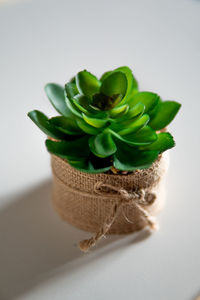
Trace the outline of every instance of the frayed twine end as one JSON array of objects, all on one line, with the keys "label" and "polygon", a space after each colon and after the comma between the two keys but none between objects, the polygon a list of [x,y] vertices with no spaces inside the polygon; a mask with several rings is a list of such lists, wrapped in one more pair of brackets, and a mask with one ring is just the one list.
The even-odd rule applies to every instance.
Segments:
[{"label": "frayed twine end", "polygon": [[83,240],[79,243],[79,247],[82,252],[87,253],[91,247],[95,245],[95,243],[94,238],[89,239]]}]

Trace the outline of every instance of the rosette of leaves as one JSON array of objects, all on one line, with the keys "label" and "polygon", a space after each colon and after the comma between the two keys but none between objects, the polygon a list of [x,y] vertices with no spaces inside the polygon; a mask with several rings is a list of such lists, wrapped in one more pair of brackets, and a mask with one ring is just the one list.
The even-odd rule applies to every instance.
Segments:
[{"label": "rosette of leaves", "polygon": [[64,86],[53,83],[46,84],[45,91],[51,103],[60,115],[50,119],[41,112],[37,110],[29,112],[28,115],[37,126],[49,137],[46,141],[46,146],[49,152],[67,160],[70,165],[79,170],[90,173],[105,172],[114,166],[115,169],[125,171],[132,171],[147,168],[158,158],[158,155],[175,145],[172,135],[167,132],[159,132],[163,129],[172,121],[180,108],[180,104],[174,101],[162,101],[157,93],[140,91],[138,89],[138,84],[131,71],[128,67],[121,67],[112,71],[106,72],[99,80],[97,77],[85,70],[80,72],[69,82]]}]

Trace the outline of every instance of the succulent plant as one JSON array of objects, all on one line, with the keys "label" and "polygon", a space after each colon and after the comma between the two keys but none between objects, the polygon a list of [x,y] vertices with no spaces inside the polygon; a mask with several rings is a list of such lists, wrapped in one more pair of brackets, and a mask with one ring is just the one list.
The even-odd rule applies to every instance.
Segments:
[{"label": "succulent plant", "polygon": [[114,166],[115,170],[130,171],[147,168],[157,159],[160,154],[175,145],[172,135],[168,132],[159,132],[163,129],[172,121],[180,108],[180,104],[174,101],[163,101],[156,93],[139,91],[138,84],[131,71],[128,67],[120,67],[114,70],[104,73],[100,79],[85,70],[80,72],[67,83],[64,87],[54,83],[50,83],[45,86],[45,91],[51,103],[60,115],[52,118],[49,118],[41,112],[37,110],[29,112],[28,115],[37,126],[49,137],[46,141],[46,146],[49,152],[62,158],[66,159],[71,166],[82,171],[91,173],[106,172]]}]

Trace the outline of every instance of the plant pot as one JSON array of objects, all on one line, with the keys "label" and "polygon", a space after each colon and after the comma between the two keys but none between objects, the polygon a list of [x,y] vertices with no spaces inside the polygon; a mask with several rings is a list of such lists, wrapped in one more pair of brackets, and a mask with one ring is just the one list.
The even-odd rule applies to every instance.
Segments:
[{"label": "plant pot", "polygon": [[[80,229],[91,232],[97,233],[102,226],[109,223],[110,227],[105,229],[107,234],[124,234],[134,232],[140,230],[149,225],[148,218],[150,219],[158,214],[164,202],[164,182],[165,176],[168,166],[168,154],[164,153],[159,158],[150,168],[136,171],[126,175],[113,175],[104,173],[96,174],[90,174],[78,171],[70,166],[67,161],[56,156],[52,155],[51,159],[52,163],[53,181],[53,206],[62,219]],[[122,205],[115,206],[115,203],[121,203]],[[124,194],[126,199],[122,202],[123,198]],[[114,214],[113,219],[109,214]],[[143,199],[140,198],[142,193]]]}]

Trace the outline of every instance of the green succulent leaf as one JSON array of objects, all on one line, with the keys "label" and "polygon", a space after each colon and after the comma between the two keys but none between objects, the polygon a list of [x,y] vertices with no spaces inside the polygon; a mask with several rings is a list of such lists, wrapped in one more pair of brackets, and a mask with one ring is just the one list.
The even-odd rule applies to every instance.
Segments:
[{"label": "green succulent leaf", "polygon": [[119,131],[118,130],[118,134],[123,136],[124,135],[125,135],[136,132],[140,129],[144,127],[149,121],[149,116],[146,114],[144,114],[144,115],[135,121],[132,122],[132,124],[130,124],[128,128],[123,129]]},{"label": "green succulent leaf", "polygon": [[81,114],[82,112],[86,113],[89,111],[87,110],[92,111],[92,109],[89,104],[90,104],[90,100],[88,97],[76,93],[76,89],[74,88],[75,84],[69,83],[65,85],[65,92],[64,92],[66,103],[69,109],[76,117],[80,117],[81,119]]},{"label": "green succulent leaf", "polygon": [[[94,173],[94,174],[98,173],[102,173],[106,172],[111,168],[112,164],[110,163],[104,162],[105,159],[101,158],[95,157],[95,162],[93,165],[91,158],[87,159],[77,160],[68,160],[69,164],[73,167],[77,169],[82,172],[89,173]],[[98,160],[100,160],[99,165],[100,166],[96,166],[96,164]]]},{"label": "green succulent leaf", "polygon": [[129,108],[130,107],[126,104],[123,105],[118,107],[116,107],[109,111],[109,114],[111,118],[119,118],[126,114]]},{"label": "green succulent leaf", "polygon": [[75,76],[73,76],[70,80],[69,82],[72,83],[76,84]]},{"label": "green succulent leaf", "polygon": [[[128,96],[136,92],[137,92],[138,88],[138,84],[131,70],[131,69],[126,66],[122,66],[112,71],[105,72],[102,76],[100,80],[103,81],[109,76],[114,73],[116,72],[120,72],[124,73],[127,79],[127,89],[126,93],[125,98],[130,97]],[[123,103],[125,100],[124,98],[124,100]]]},{"label": "green succulent leaf", "polygon": [[154,116],[150,121],[149,126],[156,130],[160,130],[166,127],[174,118],[178,112],[181,106],[182,105],[177,102],[173,101],[164,101],[166,102],[161,102],[158,107]]},{"label": "green succulent leaf", "polygon": [[29,111],[28,115],[33,122],[47,135],[53,138],[58,139],[66,139],[67,137],[68,136],[59,130],[53,125],[49,123],[48,117],[41,112],[37,110],[34,110],[30,112]]},{"label": "green succulent leaf", "polygon": [[134,89],[134,91],[138,90],[138,84],[130,68],[126,66],[121,66],[123,67],[120,67],[116,69],[115,68],[115,72],[119,71],[125,74],[127,79],[127,81],[128,83],[126,96],[128,96],[128,94],[130,94]]},{"label": "green succulent leaf", "polygon": [[58,129],[63,132],[70,135],[82,135],[83,133],[83,132],[77,124],[77,123],[74,119],[68,118],[62,116],[60,117],[56,117],[49,119],[49,123],[53,125]]},{"label": "green succulent leaf", "polygon": [[170,133],[166,132],[162,132],[162,133],[157,134],[157,140],[151,144],[141,148],[141,149],[153,151],[159,151],[159,153],[161,153],[175,146],[175,143],[173,137]]},{"label": "green succulent leaf", "polygon": [[90,169],[89,162],[88,163],[88,158],[70,158],[72,159],[67,159],[68,163],[73,167],[81,171],[85,171]]},{"label": "green succulent leaf", "polygon": [[157,151],[139,151],[128,145],[124,144],[119,144],[118,142],[117,147],[117,151],[114,155],[113,157],[114,161],[113,163],[115,168],[119,170],[134,171],[134,170],[147,168],[157,159],[159,152]]},{"label": "green succulent leaf", "polygon": [[116,118],[112,120],[112,124],[111,124],[110,128],[117,132],[118,132],[123,128],[129,128],[133,123],[134,122],[139,119],[142,115],[145,109],[144,104],[140,103],[139,103],[135,106],[130,110],[130,109],[123,115]]},{"label": "green succulent leaf", "polygon": [[107,96],[117,95],[121,95],[123,96],[126,94],[127,86],[128,85],[126,77],[124,73],[120,72],[114,72],[103,80],[100,90],[100,92],[106,95]]},{"label": "green succulent leaf", "polygon": [[145,113],[147,113],[153,109],[157,104],[159,100],[159,96],[157,94],[150,92],[137,92],[129,102],[129,105],[132,107],[138,103],[141,102],[145,105]]},{"label": "green succulent leaf", "polygon": [[95,136],[92,136],[89,141],[89,144],[90,148],[94,155],[95,155],[99,157],[106,157],[110,156],[115,153],[117,149],[115,144],[112,138],[112,135],[108,132],[105,131]]},{"label": "green succulent leaf", "polygon": [[87,96],[82,95],[78,94],[80,95],[76,95],[72,100],[72,101],[74,104],[79,110],[80,111],[85,112],[83,113],[88,113],[88,111],[92,112],[92,108],[90,106],[90,102],[89,98],[85,97]]},{"label": "green succulent leaf", "polygon": [[[148,141],[146,140],[142,141],[138,141],[133,139],[131,134],[123,136],[119,135],[118,133],[114,131],[109,128],[108,129],[109,131],[112,135],[115,142],[119,141],[127,144],[131,146],[138,147],[145,146],[152,143],[153,142],[152,140]],[[128,135],[128,139],[126,138]]]},{"label": "green succulent leaf", "polygon": [[77,94],[78,96],[78,90],[75,83],[69,82],[71,83],[67,83],[65,86],[65,91],[68,98],[74,98]]},{"label": "green succulent leaf", "polygon": [[65,90],[65,101],[67,106],[69,110],[75,118],[76,117],[82,118],[82,113],[79,109],[74,103],[74,100],[71,98],[67,96],[67,92]]},{"label": "green succulent leaf", "polygon": [[[153,143],[157,140],[158,136],[154,130],[150,127],[148,126],[144,126],[144,127],[135,133],[131,133],[123,136],[124,140],[131,144],[133,142],[140,144],[148,144]],[[150,149],[153,150],[158,150],[156,149]]]},{"label": "green succulent leaf", "polygon": [[92,126],[96,128],[101,128],[105,126],[108,122],[108,121],[109,120],[105,119],[90,117],[88,116],[83,113],[82,114],[83,118],[85,122]]},{"label": "green succulent leaf", "polygon": [[104,73],[103,74],[100,79],[101,82],[105,80],[103,79],[105,79],[110,75],[111,75],[113,71],[108,71]]},{"label": "green succulent leaf", "polygon": [[77,121],[77,125],[79,126],[81,130],[90,135],[97,135],[99,133],[99,129],[96,128],[90,125],[83,120],[79,119]]},{"label": "green succulent leaf", "polygon": [[84,136],[71,141],[58,141],[46,140],[46,146],[48,151],[53,154],[65,159],[73,160],[78,161],[83,158],[87,158],[89,156],[90,152],[89,146],[88,143],[88,136]]},{"label": "green succulent leaf", "polygon": [[66,104],[64,94],[64,88],[61,86],[57,84],[53,83],[50,83],[45,86],[45,91],[47,96],[51,103],[58,112],[62,115],[67,117],[71,116],[71,113],[69,109]]},{"label": "green succulent leaf", "polygon": [[79,104],[79,102],[74,99],[71,99],[71,102],[75,105],[73,106],[77,107],[79,113],[80,110],[80,112],[84,112],[86,115],[88,113],[87,109],[83,107],[83,106]]},{"label": "green succulent leaf", "polygon": [[157,112],[159,107],[162,102],[161,98],[159,98],[157,104],[153,107],[154,108],[149,111],[148,112],[148,113],[150,117],[150,119],[153,119]]},{"label": "green succulent leaf", "polygon": [[136,105],[129,109],[129,110],[125,117],[127,120],[130,119],[136,118],[137,117],[143,114],[145,110],[145,105],[142,103],[140,102],[136,104]]},{"label": "green succulent leaf", "polygon": [[90,98],[95,94],[98,93],[101,85],[101,83],[94,75],[89,72],[85,70],[80,72],[79,72],[76,77],[76,84],[80,93]]},{"label": "green succulent leaf", "polygon": [[132,89],[126,98],[126,103],[130,104],[134,96],[139,92],[138,89]]}]

